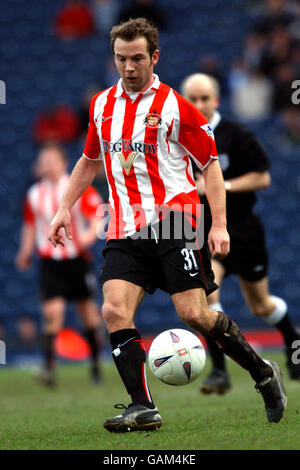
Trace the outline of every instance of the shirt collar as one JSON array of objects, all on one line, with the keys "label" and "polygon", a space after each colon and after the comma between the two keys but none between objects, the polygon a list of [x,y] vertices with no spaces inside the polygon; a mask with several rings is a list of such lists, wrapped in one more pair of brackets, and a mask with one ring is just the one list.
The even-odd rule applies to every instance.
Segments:
[{"label": "shirt collar", "polygon": [[213,132],[215,130],[221,120],[221,116],[219,112],[217,111],[215,111],[210,122],[210,124],[212,128]]},{"label": "shirt collar", "polygon": [[[153,92],[158,90],[160,83],[159,77],[155,74],[153,74],[154,78],[154,82],[152,84],[148,89],[143,92],[143,95],[147,95],[153,93]],[[124,94],[123,93],[127,94],[123,87],[122,84],[122,79],[120,78],[117,84],[117,87],[115,95],[116,98],[120,97]]]}]

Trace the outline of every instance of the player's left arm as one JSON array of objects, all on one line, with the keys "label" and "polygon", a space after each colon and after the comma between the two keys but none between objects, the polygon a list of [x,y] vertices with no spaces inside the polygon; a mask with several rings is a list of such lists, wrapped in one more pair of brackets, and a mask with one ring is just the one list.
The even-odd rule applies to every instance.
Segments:
[{"label": "player's left arm", "polygon": [[218,160],[212,160],[204,169],[202,173],[205,183],[206,195],[210,208],[212,219],[212,225],[208,237],[208,243],[211,254],[214,257],[224,258],[229,253],[230,247],[230,239],[227,231],[226,212],[226,196],[223,177],[221,169]]}]

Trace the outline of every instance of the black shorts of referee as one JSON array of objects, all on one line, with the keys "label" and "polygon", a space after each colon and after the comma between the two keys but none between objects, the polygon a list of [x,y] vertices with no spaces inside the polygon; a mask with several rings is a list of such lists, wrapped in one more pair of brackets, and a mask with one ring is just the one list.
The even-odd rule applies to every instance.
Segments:
[{"label": "black shorts of referee", "polygon": [[184,234],[178,239],[174,232],[174,218],[170,216],[170,232],[168,236],[163,234],[162,225],[166,220],[145,229],[143,233],[147,233],[147,237],[138,237],[138,233],[133,237],[110,240],[103,252],[105,260],[100,279],[102,284],[111,279],[121,279],[142,287],[147,292],[151,294],[158,288],[171,294],[195,288],[203,288],[207,296],[219,287],[214,282],[214,274],[211,268],[211,258],[207,243],[201,249],[191,238],[186,238]]},{"label": "black shorts of referee", "polygon": [[245,281],[254,282],[258,281],[266,277],[268,268],[268,255],[265,242],[265,236],[264,229],[259,217],[252,212],[243,218],[230,221],[228,224],[227,229],[230,236],[230,252],[227,257],[219,261],[225,269],[225,277],[231,274],[237,275]]},{"label": "black shorts of referee", "polygon": [[77,258],[65,260],[56,260],[45,258],[41,258],[40,263],[40,282],[41,296],[44,301],[52,299],[52,298],[61,297],[69,301],[84,300],[92,297],[95,295],[97,280],[90,263],[82,257],[77,257]]}]

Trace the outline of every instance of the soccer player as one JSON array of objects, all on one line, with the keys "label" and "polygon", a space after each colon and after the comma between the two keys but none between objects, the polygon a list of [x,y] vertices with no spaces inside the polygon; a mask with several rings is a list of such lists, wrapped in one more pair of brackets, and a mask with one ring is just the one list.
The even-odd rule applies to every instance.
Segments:
[{"label": "soccer player", "polygon": [[48,144],[41,149],[38,155],[35,167],[36,175],[41,179],[29,188],[24,205],[24,222],[22,232],[20,248],[16,258],[16,265],[21,270],[28,269],[31,265],[31,259],[36,246],[40,260],[40,271],[43,323],[43,336],[44,366],[41,372],[37,375],[37,379],[45,385],[52,386],[56,384],[55,365],[55,342],[57,335],[63,326],[65,309],[67,300],[75,301],[91,351],[91,378],[93,382],[100,382],[100,371],[98,361],[100,343],[99,338],[100,317],[98,309],[94,301],[93,296],[97,282],[91,268],[90,257],[88,249],[97,239],[96,226],[101,223],[96,215],[96,211],[102,200],[94,188],[88,187],[72,210],[72,224],[73,240],[66,240],[65,246],[54,249],[48,239],[49,225],[57,210],[59,202],[69,181],[69,176],[66,171],[67,167],[67,157],[65,151],[59,146],[55,144]]},{"label": "soccer player", "polygon": [[[197,247],[197,239],[193,241],[196,248],[190,248],[185,233],[179,238],[177,234],[179,227],[172,225],[172,219],[182,214],[192,223],[196,222],[199,200],[192,173],[189,155],[203,172],[213,221],[207,242],[212,256],[226,256],[229,250],[229,238],[226,227],[224,182],[219,164],[213,135],[203,115],[190,103],[165,84],[152,72],[159,59],[158,30],[143,18],[129,20],[111,29],[111,45],[120,79],[116,85],[96,95],[91,101],[89,131],[83,155],[74,168],[69,185],[51,226],[49,237],[54,247],[62,243],[61,227],[71,239],[71,207],[93,179],[103,160],[110,189],[110,222],[107,234],[107,246],[104,251],[105,261],[101,278],[104,298],[102,313],[109,332],[114,361],[132,402],[122,413],[105,421],[104,428],[116,432],[157,429],[162,425],[161,417],[153,402],[145,374],[145,352],[142,339],[134,324],[134,316],[146,292],[153,293],[157,287],[169,293],[179,317],[189,326],[219,342],[227,353],[249,371],[264,399],[268,420],[278,422],[283,415],[286,397],[279,367],[276,363],[263,361],[248,344],[235,323],[225,314],[208,308],[206,296],[216,289],[207,245]],[[169,236],[165,236],[167,222],[171,228]]]},{"label": "soccer player", "polygon": [[[291,379],[300,379],[300,366],[292,363],[291,357],[293,352],[292,345],[293,341],[299,338],[299,334],[291,323],[286,302],[282,299],[269,294],[267,274],[268,258],[265,242],[264,229],[259,218],[252,210],[256,200],[255,191],[265,188],[270,184],[269,163],[268,157],[260,144],[252,133],[244,127],[227,119],[223,118],[217,110],[219,106],[220,97],[219,84],[214,78],[204,74],[194,74],[186,78],[182,84],[182,93],[190,101],[203,113],[209,122],[214,132],[219,155],[219,159],[225,181],[225,187],[227,194],[227,226],[231,242],[230,254],[224,259],[212,259],[212,266],[217,284],[221,286],[224,277],[233,274],[238,276],[242,292],[251,312],[279,330],[285,342],[288,371]],[[226,393],[231,387],[230,379],[228,375],[222,350],[212,341],[208,338],[208,345],[213,364],[213,370],[207,379],[200,384],[200,390],[204,393]],[[204,179],[198,169],[194,166],[198,190],[204,204],[205,222],[205,229],[208,234],[211,223],[209,206],[205,195],[205,184]],[[218,311],[224,311],[220,302],[220,290],[208,295],[208,303],[211,309]]]}]

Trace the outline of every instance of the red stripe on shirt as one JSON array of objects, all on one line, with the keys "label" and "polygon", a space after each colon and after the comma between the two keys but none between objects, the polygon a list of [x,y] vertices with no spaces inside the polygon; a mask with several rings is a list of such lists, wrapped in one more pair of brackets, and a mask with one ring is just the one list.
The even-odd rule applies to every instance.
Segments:
[{"label": "red stripe on shirt", "polygon": [[97,128],[94,119],[94,113],[95,103],[97,99],[103,92],[103,91],[94,96],[91,101],[89,113],[89,125],[87,137],[83,153],[87,157],[90,159],[98,159],[100,152],[100,143],[99,138],[97,132]]},{"label": "red stripe on shirt", "polygon": [[[131,204],[133,212],[135,225],[137,230],[146,225],[146,218],[144,210],[142,208],[142,201],[140,192],[138,187],[136,175],[135,174],[134,165],[132,164],[129,174],[127,174],[123,168],[124,179],[130,204]],[[122,132],[122,140],[126,141],[131,142],[134,127],[137,108],[143,95],[141,92],[133,103],[126,93],[123,93],[124,98],[126,98],[125,114],[123,123]],[[126,160],[131,151],[125,152],[123,149],[123,154]]]},{"label": "red stripe on shirt", "polygon": [[35,215],[30,203],[30,202],[27,196],[24,203],[23,212],[23,217],[24,223],[30,225],[34,225],[35,223]]},{"label": "red stripe on shirt", "polygon": [[204,168],[210,161],[212,157],[217,159],[217,152],[214,139],[206,133],[207,132],[200,127],[208,123],[204,115],[191,103],[174,91],[175,96],[177,100],[180,119],[178,141],[193,158],[196,164],[199,163]]},{"label": "red stripe on shirt", "polygon": [[[162,179],[159,173],[157,149],[154,153],[150,152],[145,154],[145,158],[148,172],[152,187],[152,190],[154,197],[155,204],[158,206],[164,202],[166,193],[164,184]],[[170,89],[167,85],[160,84],[159,88],[156,94],[151,106],[149,110],[149,114],[154,113],[160,115],[162,111],[165,102],[169,93]],[[157,145],[157,139],[159,127],[152,127],[146,125],[144,141],[148,144],[155,146]]]},{"label": "red stripe on shirt", "polygon": [[[108,181],[111,188],[113,201],[114,201],[114,208],[109,204],[110,220],[107,235],[107,239],[112,239],[124,236],[124,232],[125,224],[123,220],[123,213],[119,196],[116,189],[116,186],[112,171],[111,158],[110,152],[105,152],[105,160],[107,176]],[[108,93],[107,100],[102,114],[103,118],[112,116],[116,100],[115,94],[117,86],[116,84]],[[111,138],[111,131],[112,119],[105,119],[102,123],[101,129],[102,139],[110,142]]]}]

